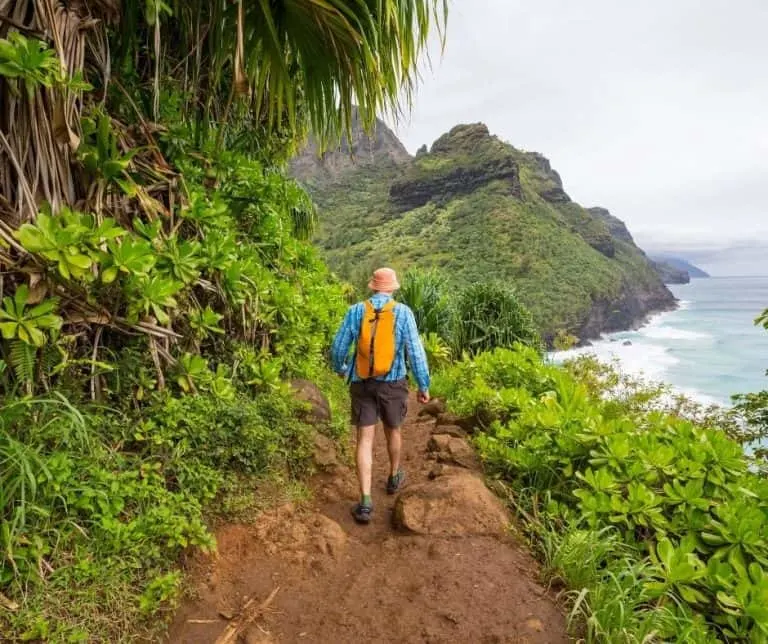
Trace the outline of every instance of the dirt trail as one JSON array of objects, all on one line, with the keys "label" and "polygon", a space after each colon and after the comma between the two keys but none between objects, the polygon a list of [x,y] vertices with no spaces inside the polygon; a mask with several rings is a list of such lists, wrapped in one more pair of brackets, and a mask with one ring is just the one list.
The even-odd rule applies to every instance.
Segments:
[{"label": "dirt trail", "polygon": [[[288,505],[262,515],[254,525],[228,525],[217,532],[218,554],[214,559],[198,558],[190,565],[198,596],[182,605],[171,627],[169,643],[216,643],[250,598],[257,609],[249,613],[254,619],[233,641],[257,644],[305,642],[320,643],[384,642],[467,643],[491,644],[568,642],[563,614],[536,579],[536,566],[529,554],[502,529],[494,528],[495,512],[504,517],[495,499],[484,499],[485,489],[465,485],[473,475],[465,468],[445,466],[446,474],[435,477],[435,454],[426,449],[435,427],[435,420],[416,417],[417,406],[413,400],[403,435],[403,465],[409,478],[401,495],[409,502],[399,514],[416,532],[393,528],[393,512],[397,496],[386,496],[387,455],[383,432],[377,430],[373,496],[375,509],[371,525],[357,526],[348,512],[356,497],[355,474],[344,465],[313,480],[315,499],[312,509],[297,510]],[[444,436],[443,448],[450,439],[455,452],[464,442]],[[279,588],[268,605],[258,609]],[[465,498],[457,500],[456,486]]]}]

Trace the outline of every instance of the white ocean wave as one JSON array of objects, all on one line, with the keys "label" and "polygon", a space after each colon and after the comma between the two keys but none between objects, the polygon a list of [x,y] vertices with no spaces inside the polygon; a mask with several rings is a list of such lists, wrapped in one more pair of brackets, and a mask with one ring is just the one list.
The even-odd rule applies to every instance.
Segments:
[{"label": "white ocean wave", "polygon": [[653,325],[640,329],[639,334],[645,338],[667,340],[701,341],[702,340],[713,340],[713,335],[702,332],[698,332],[681,329],[674,327]]},{"label": "white ocean wave", "polygon": [[663,380],[663,375],[668,368],[678,363],[678,359],[669,353],[668,349],[659,345],[643,343],[631,343],[631,340],[623,340],[609,341],[603,340],[595,343],[591,346],[550,354],[552,359],[556,362],[560,362],[583,355],[593,355],[600,361],[610,363],[618,361],[622,371],[628,374],[642,377],[649,380],[658,381]]},{"label": "white ocean wave", "polygon": [[[622,344],[627,340],[602,340],[589,347],[584,347],[567,351],[550,353],[550,358],[557,364],[577,357],[586,355],[593,356],[603,363],[616,364],[621,372],[641,379],[649,384],[666,383],[665,374],[669,368],[679,363],[678,359],[663,346],[647,343]],[[727,406],[727,402],[689,387],[672,386],[671,394],[663,396],[659,402],[661,406],[672,405],[676,396],[681,394],[706,407],[712,405]]]},{"label": "white ocean wave", "polygon": [[675,391],[700,404],[706,407],[713,405],[724,406],[728,406],[727,402],[710,395],[702,393],[696,389],[679,387],[674,387]]}]

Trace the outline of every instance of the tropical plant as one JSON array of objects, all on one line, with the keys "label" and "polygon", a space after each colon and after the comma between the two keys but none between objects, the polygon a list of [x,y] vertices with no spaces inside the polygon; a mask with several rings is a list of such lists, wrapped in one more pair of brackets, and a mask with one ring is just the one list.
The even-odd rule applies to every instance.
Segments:
[{"label": "tropical plant", "polygon": [[456,298],[454,326],[452,337],[454,345],[459,352],[467,351],[471,356],[497,347],[509,348],[518,342],[537,348],[541,348],[541,340],[528,310],[521,304],[513,291],[504,285],[492,283],[479,283],[466,287]]},{"label": "tropical plant", "polygon": [[8,296],[3,299],[0,311],[0,331],[4,339],[9,340],[18,339],[27,344],[39,347],[46,343],[46,331],[61,329],[62,319],[55,312],[59,303],[55,298],[48,299],[44,302],[28,308],[28,304],[30,297],[29,288],[25,285],[21,285],[16,291],[13,297]]},{"label": "tropical plant", "polygon": [[447,280],[437,271],[408,270],[403,276],[400,289],[396,295],[397,299],[410,307],[413,312],[419,331],[425,334],[435,334],[443,339],[447,339],[450,326],[450,318],[451,314],[447,290]]}]

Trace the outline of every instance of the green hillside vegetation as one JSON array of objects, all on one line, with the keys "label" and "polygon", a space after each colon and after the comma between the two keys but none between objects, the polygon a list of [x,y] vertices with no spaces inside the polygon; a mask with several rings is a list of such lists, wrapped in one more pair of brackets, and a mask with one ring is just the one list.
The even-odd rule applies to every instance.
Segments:
[{"label": "green hillside vegetation", "polygon": [[[316,239],[334,271],[358,284],[373,266],[386,264],[401,269],[415,267],[440,269],[455,285],[498,279],[513,286],[532,313],[543,335],[550,340],[559,329],[591,336],[601,331],[629,326],[651,310],[672,306],[673,299],[644,255],[631,241],[612,236],[606,224],[597,216],[573,202],[564,193],[558,176],[541,155],[520,151],[490,135],[484,125],[459,126],[436,141],[429,152],[418,153],[409,164],[365,163],[332,177],[308,177],[305,183],[320,209],[320,225]],[[590,316],[597,306],[604,321],[591,325]]]}]

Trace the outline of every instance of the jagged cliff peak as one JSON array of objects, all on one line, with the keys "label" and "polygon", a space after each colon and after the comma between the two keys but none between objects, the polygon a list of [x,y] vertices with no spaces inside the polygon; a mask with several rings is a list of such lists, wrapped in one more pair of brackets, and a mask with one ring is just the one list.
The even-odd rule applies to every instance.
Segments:
[{"label": "jagged cliff peak", "polygon": [[491,135],[488,127],[484,124],[479,122],[472,124],[462,124],[455,126],[448,132],[439,137],[432,145],[430,151],[431,154],[447,154],[460,152],[467,153],[473,153],[479,145],[486,144],[497,139]]},{"label": "jagged cliff peak", "polygon": [[290,173],[300,180],[310,180],[315,178],[334,179],[359,166],[396,166],[407,164],[412,157],[392,130],[381,120],[377,119],[372,134],[364,131],[358,110],[354,107],[352,115],[351,137],[344,136],[338,148],[319,153],[319,148],[316,142],[311,138],[306,147],[290,163]]}]

